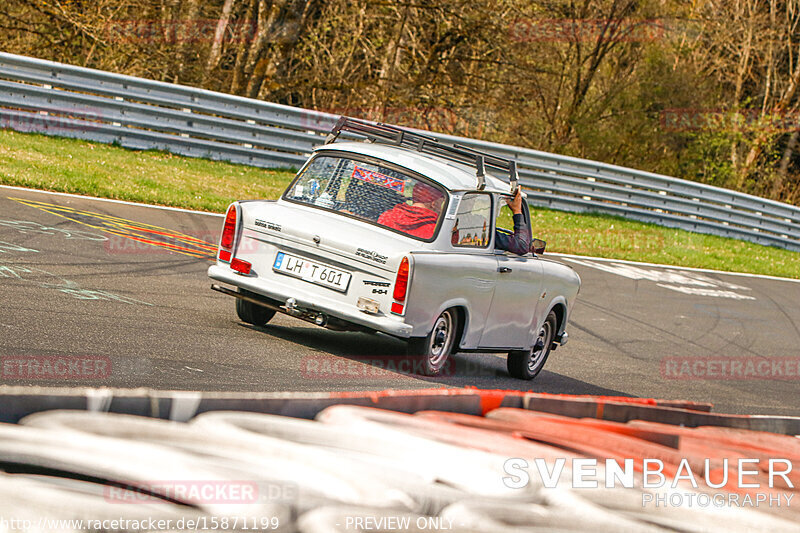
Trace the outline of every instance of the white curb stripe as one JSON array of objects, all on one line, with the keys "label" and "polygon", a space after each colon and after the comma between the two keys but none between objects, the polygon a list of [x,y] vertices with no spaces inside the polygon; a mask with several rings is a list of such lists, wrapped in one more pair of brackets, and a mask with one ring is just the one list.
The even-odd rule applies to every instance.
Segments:
[{"label": "white curb stripe", "polygon": [[735,272],[689,267],[660,264],[619,259],[594,257],[590,256],[556,253],[549,253],[548,256],[557,256],[565,258],[583,259],[604,262],[609,262],[652,267],[708,273],[773,280],[800,283],[800,279],[789,278],[757,274]]},{"label": "white curb stripe", "polygon": [[164,210],[191,213],[219,217],[224,217],[225,215],[221,213],[216,213],[165,206],[154,205],[136,202],[127,201],[67,193],[52,191],[47,191],[36,189],[14,186],[4,185],[0,185],[0,187],[20,191],[54,195],[106,202],[142,207]]}]

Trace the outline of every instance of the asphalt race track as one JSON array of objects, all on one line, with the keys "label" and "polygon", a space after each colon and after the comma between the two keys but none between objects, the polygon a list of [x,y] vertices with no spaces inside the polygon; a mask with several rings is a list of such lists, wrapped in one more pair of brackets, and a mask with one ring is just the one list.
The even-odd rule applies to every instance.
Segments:
[{"label": "asphalt race track", "polygon": [[[455,373],[439,378],[422,378],[395,370],[393,359],[401,360],[405,344],[387,336],[332,332],[280,315],[262,329],[243,324],[236,318],[233,299],[212,291],[206,273],[223,220],[216,216],[0,187],[0,385],[93,386],[246,391],[321,391],[472,386],[558,393],[636,396],[714,402],[716,412],[800,415],[800,282],[694,271],[579,258],[559,258],[577,269],[584,283],[569,327],[570,343],[554,352],[541,375],[531,383],[508,378],[503,355],[456,355]],[[24,361],[53,361],[64,356],[89,363],[77,376],[35,375],[21,366]]]}]

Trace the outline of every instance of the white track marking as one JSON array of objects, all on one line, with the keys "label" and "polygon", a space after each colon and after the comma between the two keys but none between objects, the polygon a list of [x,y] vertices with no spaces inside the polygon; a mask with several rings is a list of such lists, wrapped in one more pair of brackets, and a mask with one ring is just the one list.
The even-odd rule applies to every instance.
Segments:
[{"label": "white track marking", "polygon": [[632,265],[615,262],[605,262],[583,261],[571,259],[570,262],[593,268],[636,280],[647,280],[659,283],[669,283],[690,286],[710,288],[717,288],[722,287],[727,289],[742,290],[751,290],[746,287],[714,279],[699,273],[687,272],[681,272],[670,267],[663,270],[648,269]]},{"label": "white track marking", "polygon": [[635,280],[645,280],[654,282],[660,287],[684,293],[693,295],[744,300],[755,300],[754,297],[738,293],[733,291],[750,291],[750,288],[711,278],[701,273],[675,270],[670,268],[664,269],[649,269],[631,265],[614,262],[607,262],[583,261],[575,259],[571,259],[567,261]]},{"label": "white track marking", "polygon": [[221,213],[216,213],[201,211],[172,207],[147,204],[120,200],[103,198],[81,195],[51,191],[46,191],[35,189],[5,185],[0,185],[0,187],[13,190],[70,197],[88,200],[100,201],[133,206],[172,211],[182,212],[219,217],[224,217],[225,215]]},{"label": "white track marking", "polygon": [[800,283],[800,279],[789,278],[757,274],[733,272],[699,268],[633,261],[620,259],[604,258],[588,256],[558,253],[551,253],[546,256],[557,256],[562,257],[569,262],[572,259],[581,259],[602,262],[618,263],[646,267],[651,267],[698,272],[726,275],[763,279]]},{"label": "white track marking", "polygon": [[39,251],[34,249],[28,248],[11,243],[4,241],[0,241],[0,253],[19,252],[27,253],[28,252],[39,253]]},{"label": "white track marking", "polygon": [[706,296],[722,298],[729,298],[739,300],[755,300],[755,298],[751,296],[739,294],[735,292],[726,290],[713,289],[693,287],[681,286],[658,283],[659,287],[665,288],[691,295]]}]

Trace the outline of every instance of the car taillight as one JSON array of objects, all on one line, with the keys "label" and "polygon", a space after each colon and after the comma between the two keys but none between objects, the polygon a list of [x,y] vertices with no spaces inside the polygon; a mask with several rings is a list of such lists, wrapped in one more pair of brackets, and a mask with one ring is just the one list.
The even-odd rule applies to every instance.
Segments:
[{"label": "car taillight", "polygon": [[234,258],[231,262],[231,268],[235,271],[245,275],[249,275],[252,267],[251,263],[237,258]]},{"label": "car taillight", "polygon": [[231,205],[228,210],[226,216],[220,241],[220,245],[221,251],[219,255],[221,260],[230,260],[233,244],[234,243],[237,220],[237,211],[235,205]]},{"label": "car taillight", "polygon": [[394,300],[401,302],[405,301],[408,286],[409,270],[409,260],[405,256],[402,260],[398,270],[395,282],[393,296]]}]

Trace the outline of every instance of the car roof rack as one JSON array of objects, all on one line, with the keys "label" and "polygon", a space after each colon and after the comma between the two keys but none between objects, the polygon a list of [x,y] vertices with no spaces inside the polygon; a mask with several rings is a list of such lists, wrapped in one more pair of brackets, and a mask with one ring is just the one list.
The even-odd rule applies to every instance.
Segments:
[{"label": "car roof rack", "polygon": [[434,155],[451,161],[476,167],[477,189],[482,191],[485,187],[485,169],[490,168],[508,174],[512,194],[516,193],[518,186],[518,177],[516,161],[499,157],[495,155],[458,144],[445,144],[430,136],[393,125],[369,122],[341,116],[327,137],[325,144],[335,142],[341,132],[349,132],[366,137],[370,141],[399,146]]}]

